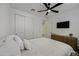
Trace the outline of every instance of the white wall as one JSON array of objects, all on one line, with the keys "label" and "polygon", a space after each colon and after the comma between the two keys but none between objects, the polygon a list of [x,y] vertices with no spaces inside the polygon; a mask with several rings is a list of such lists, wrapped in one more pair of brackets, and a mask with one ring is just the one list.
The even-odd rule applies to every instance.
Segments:
[{"label": "white wall", "polygon": [[28,39],[34,38],[41,37],[43,32],[42,31],[42,20],[45,18],[35,15],[25,12],[14,9],[12,9],[12,15],[11,28],[11,34],[15,34],[15,19],[14,14],[17,14],[25,16],[25,38]]},{"label": "white wall", "polygon": [[0,3],[0,37],[2,37],[8,35],[10,33],[9,31],[10,27],[9,29],[9,24],[10,12],[10,4],[6,3]]},{"label": "white wall", "polygon": [[[69,36],[69,33],[72,33],[74,37],[78,37],[79,39],[79,8],[78,7],[74,7],[74,8],[67,10],[66,10],[63,12],[60,11],[60,13],[53,15],[51,15],[49,19],[51,20],[51,33],[62,34],[60,35],[65,35]],[[66,20],[70,21],[70,28],[66,29],[57,29],[56,26],[57,22],[66,21]]]}]

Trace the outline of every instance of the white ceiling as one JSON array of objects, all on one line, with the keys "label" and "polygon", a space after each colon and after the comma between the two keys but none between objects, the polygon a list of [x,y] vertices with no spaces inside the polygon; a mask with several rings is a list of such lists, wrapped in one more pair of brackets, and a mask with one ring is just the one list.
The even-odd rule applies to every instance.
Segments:
[{"label": "white ceiling", "polygon": [[[23,11],[24,11],[35,14],[41,15],[45,15],[46,12],[36,12],[40,10],[45,10],[47,8],[41,3],[12,3],[11,6],[12,8],[17,9]],[[79,3],[65,3],[53,9],[58,10],[60,11],[58,12],[68,11],[66,10],[71,10],[73,8],[77,7],[78,8],[79,7]],[[55,5],[57,3],[51,3],[51,6]],[[31,9],[35,9],[35,11],[31,11]],[[54,14],[53,11],[52,14]],[[50,11],[50,13],[51,13],[51,12]]]}]

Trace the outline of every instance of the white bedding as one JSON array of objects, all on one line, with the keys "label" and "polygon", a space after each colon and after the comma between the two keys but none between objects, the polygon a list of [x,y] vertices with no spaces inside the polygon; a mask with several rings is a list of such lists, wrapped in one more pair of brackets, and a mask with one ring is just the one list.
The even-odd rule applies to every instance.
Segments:
[{"label": "white bedding", "polygon": [[12,37],[12,39],[7,37],[8,38],[4,38],[4,40],[2,44],[0,46],[0,56],[17,56],[21,55],[20,48],[19,47],[13,39]]},{"label": "white bedding", "polygon": [[[75,53],[75,51],[68,45],[64,43],[54,40],[53,40],[46,38],[41,38],[29,40],[29,44],[31,44],[30,48],[31,46],[31,49],[29,50],[25,50],[21,51],[19,45],[18,47],[18,43],[17,45],[16,42],[12,39],[14,38],[4,38],[5,42],[4,40],[3,44],[0,44],[0,57],[1,55],[4,56],[20,56],[18,55],[27,56],[68,56],[72,53]],[[2,41],[1,40],[1,42],[2,42]],[[26,44],[26,46],[27,46],[27,45]]]},{"label": "white bedding", "polygon": [[34,39],[30,40],[31,46],[31,50],[27,50],[21,51],[22,56],[68,56],[72,53],[75,53],[75,51],[68,45],[64,43],[58,42],[60,41],[53,40],[46,38],[37,38],[39,39]]}]

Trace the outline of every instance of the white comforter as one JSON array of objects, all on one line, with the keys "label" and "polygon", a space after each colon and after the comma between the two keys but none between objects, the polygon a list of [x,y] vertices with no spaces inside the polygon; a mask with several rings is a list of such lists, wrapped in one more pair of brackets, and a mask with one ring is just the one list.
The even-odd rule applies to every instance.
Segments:
[{"label": "white comforter", "polygon": [[3,41],[0,41],[0,56],[17,56],[21,55],[20,49],[16,43],[13,39],[12,37],[12,39],[7,37],[7,38],[0,39]]},{"label": "white comforter", "polygon": [[37,38],[39,39],[34,39],[30,40],[31,45],[32,49],[30,50],[26,50],[21,52],[22,55],[25,56],[69,56],[71,53],[75,53],[73,49],[68,45],[64,43],[54,40],[53,40],[46,38]]}]

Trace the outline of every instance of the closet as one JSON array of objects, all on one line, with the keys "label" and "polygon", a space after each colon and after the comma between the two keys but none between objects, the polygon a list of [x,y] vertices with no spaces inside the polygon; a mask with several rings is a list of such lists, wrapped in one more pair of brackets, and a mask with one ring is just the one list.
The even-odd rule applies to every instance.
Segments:
[{"label": "closet", "polygon": [[24,13],[20,11],[21,12],[17,11],[14,11],[13,14],[13,19],[11,20],[15,20],[11,22],[13,23],[12,26],[12,32],[16,32],[13,34],[17,35],[22,39],[32,39],[42,37],[42,32],[43,34],[42,29],[42,18],[38,17],[34,15],[28,14],[26,13],[25,15]]},{"label": "closet", "polygon": [[30,39],[34,38],[33,29],[33,24],[32,20],[28,17],[23,15],[15,14],[15,34],[17,35],[22,39]]}]

